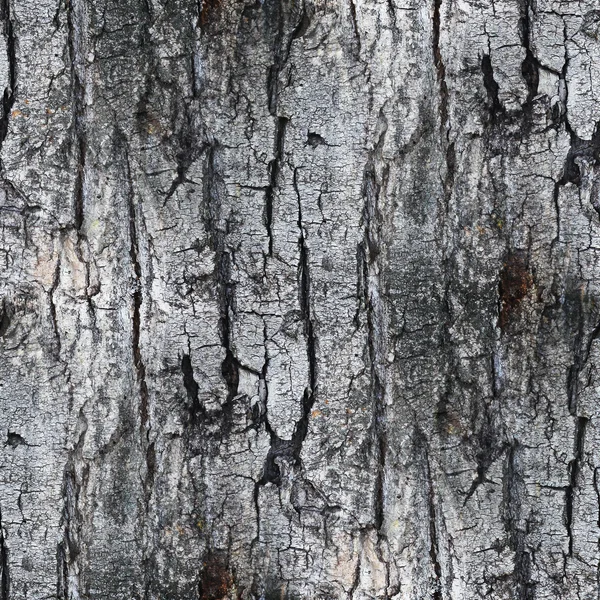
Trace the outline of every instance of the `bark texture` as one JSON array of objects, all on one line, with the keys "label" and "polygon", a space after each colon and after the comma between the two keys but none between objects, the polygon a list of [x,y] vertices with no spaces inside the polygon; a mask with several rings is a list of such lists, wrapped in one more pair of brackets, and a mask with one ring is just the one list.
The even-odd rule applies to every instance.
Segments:
[{"label": "bark texture", "polygon": [[4,90],[0,124],[0,600],[334,599],[471,600],[591,599],[599,597],[600,476],[600,9],[589,0],[1,0],[0,90]]}]

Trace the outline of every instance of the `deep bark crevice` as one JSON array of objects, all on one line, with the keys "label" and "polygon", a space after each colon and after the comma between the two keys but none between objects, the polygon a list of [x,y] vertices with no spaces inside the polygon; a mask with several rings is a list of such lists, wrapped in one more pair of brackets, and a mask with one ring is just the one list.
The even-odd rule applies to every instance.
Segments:
[{"label": "deep bark crevice", "polygon": [[55,355],[60,361],[61,347],[61,342],[56,305],[54,299],[55,294],[60,284],[61,264],[61,259],[59,254],[56,264],[54,272],[52,284],[48,293],[48,299],[50,316],[55,342]]},{"label": "deep bark crevice", "polygon": [[297,223],[299,231],[298,247],[299,251],[299,264],[298,269],[300,309],[304,323],[304,332],[309,370],[309,385],[305,390],[302,405],[302,417],[296,424],[293,437],[294,445],[294,450],[297,460],[299,460],[303,442],[307,435],[309,418],[316,399],[317,385],[317,366],[316,349],[317,343],[311,309],[311,285],[309,259],[309,249],[306,241],[303,218],[302,205],[298,184],[298,169],[294,169],[293,181],[298,203],[298,219]]},{"label": "deep bark crevice", "polygon": [[[357,286],[357,293],[363,296],[360,301],[366,314],[367,340],[370,375],[370,387],[369,392],[372,414],[371,434],[376,468],[376,474],[373,493],[374,525],[378,532],[382,531],[385,509],[385,476],[387,449],[388,445],[387,439],[385,398],[386,380],[385,364],[386,328],[381,286],[382,218],[380,206],[381,196],[385,189],[389,170],[383,158],[383,147],[388,126],[386,116],[381,112],[378,119],[378,138],[371,152],[363,173],[362,192],[364,201],[361,222],[363,230],[363,239],[358,246],[359,270],[359,280]],[[358,312],[354,319],[358,324]]]},{"label": "deep bark crevice", "polygon": [[489,105],[490,119],[491,124],[493,125],[498,121],[498,116],[504,113],[504,108],[501,103],[499,97],[499,86],[494,77],[494,73],[490,55],[488,54],[484,54],[481,61],[481,66],[483,77],[484,86],[487,92]]},{"label": "deep bark crevice", "polygon": [[198,396],[199,386],[195,379],[190,354],[183,354],[181,361],[181,369],[183,377],[184,386],[187,392],[188,400],[190,403],[190,416],[192,424],[195,424],[199,418],[205,417],[205,409],[201,404]]},{"label": "deep bark crevice", "polygon": [[268,238],[268,256],[273,257],[273,202],[275,194],[279,184],[279,177],[284,153],[285,135],[288,119],[284,117],[278,117],[276,123],[275,132],[274,157],[269,163],[268,167],[269,177],[269,184],[266,189],[265,194],[265,222]]},{"label": "deep bark crevice", "polygon": [[573,558],[574,531],[573,533],[573,512],[575,495],[577,491],[579,482],[579,476],[584,455],[585,435],[589,419],[585,417],[577,417],[576,422],[574,448],[574,457],[569,463],[568,469],[569,473],[569,484],[566,489],[565,508],[565,526],[567,530],[569,543],[568,550],[568,556]]},{"label": "deep bark crevice", "polygon": [[226,355],[221,363],[221,375],[227,387],[227,395],[221,409],[223,433],[227,434],[231,431],[233,402],[238,394],[240,364],[233,351],[232,343],[233,329],[232,317],[235,313],[235,284],[232,280],[232,256],[226,245],[227,230],[228,226],[226,216],[222,214],[222,207],[223,183],[217,166],[219,147],[218,141],[214,141],[210,146],[207,155],[204,172],[204,195],[207,205],[207,214],[205,218],[205,227],[210,239],[211,247],[215,254],[215,269],[214,276],[220,312],[219,323],[221,343]]},{"label": "deep bark crevice", "polygon": [[137,230],[137,219],[135,203],[135,196],[130,169],[129,159],[127,156],[127,175],[129,186],[127,197],[128,201],[129,237],[130,244],[129,253],[135,279],[134,284],[133,298],[132,343],[133,360],[140,394],[140,428],[143,433],[147,428],[149,413],[149,394],[146,379],[146,369],[142,354],[140,343],[141,333],[141,313],[143,301],[142,282],[142,270],[139,257],[139,246]]},{"label": "deep bark crevice", "polygon": [[507,452],[503,482],[503,518],[508,538],[508,545],[514,553],[514,561],[513,580],[516,600],[534,600],[536,584],[531,577],[531,557],[526,542],[526,530],[523,522],[522,509],[523,499],[527,494],[519,462],[520,447],[517,441],[513,441]]},{"label": "deep bark crevice", "polygon": [[354,37],[356,44],[356,48],[355,55],[357,59],[360,59],[361,49],[361,41],[360,34],[358,26],[356,6],[354,0],[349,0],[350,14],[352,26]]},{"label": "deep bark crevice", "polygon": [[432,40],[432,46],[434,62],[439,87],[440,105],[440,128],[442,132],[446,132],[448,120],[448,103],[449,99],[448,88],[446,80],[446,68],[443,59],[440,46],[441,24],[441,12],[442,0],[434,0]]},{"label": "deep bark crevice", "polygon": [[443,597],[442,592],[443,587],[442,582],[442,577],[443,573],[440,558],[439,539],[437,521],[436,499],[429,455],[429,451],[427,447],[427,440],[423,432],[417,429],[417,442],[422,448],[424,462],[425,472],[427,507],[427,514],[429,533],[429,557],[434,576],[433,592],[432,597],[433,600],[442,600]]},{"label": "deep bark crevice", "polygon": [[82,408],[79,413],[78,422],[79,436],[75,445],[69,454],[63,477],[62,493],[63,497],[63,511],[61,519],[62,539],[57,546],[57,597],[61,600],[68,600],[79,595],[79,576],[80,570],[77,564],[78,559],[83,549],[81,543],[80,536],[83,518],[80,508],[80,499],[85,489],[89,470],[83,459],[83,447],[88,425]]},{"label": "deep bark crevice", "polygon": [[[266,458],[262,477],[258,484],[263,485],[269,482],[281,485],[281,472],[276,460],[282,458],[296,467],[301,467],[301,455],[303,443],[307,435],[310,416],[316,399],[317,381],[317,365],[316,348],[317,342],[311,315],[310,300],[310,285],[309,252],[305,239],[301,202],[298,189],[297,170],[294,170],[293,181],[298,201],[298,219],[299,237],[298,241],[299,257],[298,271],[300,308],[304,324],[304,334],[309,367],[308,382],[302,400],[302,411],[300,419],[296,422],[291,440],[281,439],[270,426],[266,409],[263,419],[266,431],[270,434],[271,442],[268,454]],[[268,365],[268,360],[263,368],[263,378],[266,377],[266,369]]]},{"label": "deep bark crevice", "polygon": [[525,50],[525,57],[521,64],[521,72],[528,89],[528,95],[523,107],[524,114],[527,118],[526,120],[527,128],[529,128],[532,116],[531,113],[534,99],[538,94],[540,63],[533,52],[531,44],[531,20],[530,11],[533,11],[533,5],[531,0],[520,0],[520,8],[521,16],[519,22],[521,41],[522,45]]},{"label": "deep bark crevice", "polygon": [[83,32],[85,31],[82,12],[84,8],[79,0],[68,0],[67,5],[67,36],[70,61],[74,143],[77,163],[74,191],[74,227],[81,234],[84,217],[84,207],[85,197],[84,184],[88,146],[86,124],[86,82]]}]

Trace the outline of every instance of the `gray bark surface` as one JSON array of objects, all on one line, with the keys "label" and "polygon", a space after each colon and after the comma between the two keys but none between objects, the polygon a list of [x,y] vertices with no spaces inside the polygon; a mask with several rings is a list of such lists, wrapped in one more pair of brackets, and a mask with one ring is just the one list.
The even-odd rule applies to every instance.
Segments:
[{"label": "gray bark surface", "polygon": [[0,126],[0,600],[302,599],[493,600],[588,599],[600,597],[600,342],[600,6],[590,0],[428,0],[1,0],[0,90],[4,90]]}]

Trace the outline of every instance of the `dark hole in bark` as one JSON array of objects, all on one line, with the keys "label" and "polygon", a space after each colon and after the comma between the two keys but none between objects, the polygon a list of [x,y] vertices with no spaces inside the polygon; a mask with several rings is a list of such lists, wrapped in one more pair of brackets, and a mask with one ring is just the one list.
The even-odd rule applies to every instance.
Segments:
[{"label": "dark hole in bark", "polygon": [[22,436],[17,433],[12,432],[8,430],[6,444],[14,448],[21,445],[27,445],[25,440]]},{"label": "dark hole in bark", "polygon": [[320,145],[326,145],[325,139],[320,135],[318,133],[310,132],[309,132],[307,136],[307,144],[313,148],[314,148]]},{"label": "dark hole in bark", "polygon": [[11,322],[12,312],[12,307],[4,300],[0,308],[0,336],[4,336],[9,328]]}]

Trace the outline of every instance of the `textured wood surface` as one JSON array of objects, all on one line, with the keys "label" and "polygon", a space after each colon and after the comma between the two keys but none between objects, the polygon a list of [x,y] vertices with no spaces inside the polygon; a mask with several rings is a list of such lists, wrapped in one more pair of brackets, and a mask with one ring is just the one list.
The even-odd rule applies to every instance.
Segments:
[{"label": "textured wood surface", "polygon": [[585,600],[599,597],[600,480],[600,346],[600,7],[597,2],[557,0],[246,0],[1,0],[0,90],[4,90],[0,128],[0,600],[169,600],[206,599]]}]

